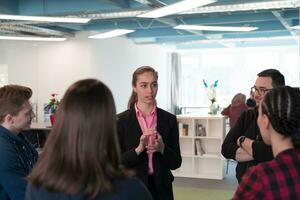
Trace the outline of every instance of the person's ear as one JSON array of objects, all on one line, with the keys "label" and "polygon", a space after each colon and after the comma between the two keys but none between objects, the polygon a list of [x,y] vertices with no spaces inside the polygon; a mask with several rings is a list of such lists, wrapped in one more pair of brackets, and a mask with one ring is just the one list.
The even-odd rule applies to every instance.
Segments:
[{"label": "person's ear", "polygon": [[265,114],[263,114],[262,117],[262,125],[264,129],[269,129],[271,125],[270,121],[267,115]]},{"label": "person's ear", "polygon": [[4,118],[4,122],[6,123],[13,124],[14,123],[14,119],[12,115],[11,114],[7,114]]},{"label": "person's ear", "polygon": [[132,87],[134,92],[137,93],[136,90],[136,86],[134,86]]}]

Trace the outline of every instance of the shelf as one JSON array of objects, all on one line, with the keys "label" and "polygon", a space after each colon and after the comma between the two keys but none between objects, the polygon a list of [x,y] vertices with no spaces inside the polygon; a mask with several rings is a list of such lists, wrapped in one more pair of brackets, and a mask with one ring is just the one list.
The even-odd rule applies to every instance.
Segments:
[{"label": "shelf", "polygon": [[180,138],[185,139],[193,139],[195,137],[189,136],[179,136]]},{"label": "shelf", "polygon": [[208,115],[210,114],[205,115],[189,114],[180,114],[182,115],[177,115],[177,118],[184,119],[192,119],[190,118],[197,119],[221,119],[225,118],[224,116],[220,115]]},{"label": "shelf", "polygon": [[188,154],[181,154],[182,157],[196,157],[196,155]]},{"label": "shelf", "polygon": [[199,155],[184,154],[181,155],[181,156],[186,158],[190,157],[188,158],[215,158],[220,159],[222,156],[220,154],[206,153],[207,154]]},{"label": "shelf", "polygon": [[220,140],[223,138],[219,137],[214,137],[200,136],[196,136],[193,138],[198,139],[207,139]]},{"label": "shelf", "polygon": [[207,178],[205,179],[222,179],[224,176],[224,159],[221,154],[221,146],[224,138],[225,132],[225,117],[218,115],[203,115],[187,114],[185,115],[178,115],[177,118],[179,130],[180,135],[179,138],[180,147],[182,155],[182,166],[178,169],[174,171],[174,175],[178,177]]},{"label": "shelf", "polygon": [[220,154],[206,153],[202,155],[197,155],[194,157],[199,158],[215,158],[220,159],[221,157],[221,155]]}]

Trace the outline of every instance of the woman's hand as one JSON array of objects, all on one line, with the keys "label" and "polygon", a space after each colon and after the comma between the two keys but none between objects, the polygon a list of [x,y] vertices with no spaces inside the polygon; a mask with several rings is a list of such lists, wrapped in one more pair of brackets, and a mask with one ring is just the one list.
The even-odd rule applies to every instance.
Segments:
[{"label": "woman's hand", "polygon": [[165,145],[160,134],[157,131],[155,140],[154,144],[149,144],[147,147],[147,153],[161,152],[159,153],[163,154],[164,152]]},{"label": "woman's hand", "polygon": [[150,136],[154,134],[156,134],[156,130],[152,128],[148,129],[146,129],[143,133],[140,138],[140,141],[138,147],[137,146],[135,150],[137,154],[138,155],[144,151],[148,145],[149,139]]},{"label": "woman's hand", "polygon": [[135,150],[137,154],[138,155],[144,151],[147,145],[148,137],[145,135],[141,135],[139,144],[137,148]]}]

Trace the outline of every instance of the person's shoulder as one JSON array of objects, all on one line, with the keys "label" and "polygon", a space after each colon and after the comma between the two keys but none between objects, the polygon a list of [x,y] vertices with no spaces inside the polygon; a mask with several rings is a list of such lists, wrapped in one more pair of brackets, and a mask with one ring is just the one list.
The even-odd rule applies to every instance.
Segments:
[{"label": "person's shoulder", "polygon": [[15,152],[15,145],[19,145],[18,144],[14,142],[16,141],[11,141],[6,137],[1,137],[0,135],[0,156],[3,160],[3,157],[10,156],[11,156],[11,153]]},{"label": "person's shoulder", "polygon": [[117,115],[117,120],[120,120],[128,118],[128,116],[135,110],[133,109],[130,109],[126,110],[118,114]]},{"label": "person's shoulder", "polygon": [[147,189],[139,179],[132,177],[130,178],[126,178],[116,181],[116,187],[117,187],[119,192],[119,196],[125,197],[123,198],[125,199],[135,199],[148,200],[152,200],[150,192]]},{"label": "person's shoulder", "polygon": [[137,178],[131,177],[127,178],[126,178],[119,180],[117,180],[116,183],[118,186],[119,187],[127,189],[133,190],[137,188],[144,187],[140,181]]},{"label": "person's shoulder", "polygon": [[262,180],[264,179],[273,173],[275,168],[277,168],[278,163],[277,163],[275,159],[273,159],[273,160],[259,164],[250,168],[249,170],[249,174],[253,177],[254,176],[258,179]]},{"label": "person's shoulder", "polygon": [[245,120],[252,120],[257,118],[258,114],[257,109],[255,108],[251,109],[249,109],[244,111],[243,113],[242,111],[240,118],[243,118]]},{"label": "person's shoulder", "polygon": [[157,111],[158,113],[167,117],[173,118],[177,118],[175,117],[177,116],[161,108],[157,107]]},{"label": "person's shoulder", "polygon": [[64,193],[62,192],[49,191],[47,190],[42,186],[35,187],[29,182],[28,182],[26,190],[25,200],[51,200],[55,199],[64,200],[81,200],[85,199],[83,195],[84,194],[71,195],[73,196]]}]

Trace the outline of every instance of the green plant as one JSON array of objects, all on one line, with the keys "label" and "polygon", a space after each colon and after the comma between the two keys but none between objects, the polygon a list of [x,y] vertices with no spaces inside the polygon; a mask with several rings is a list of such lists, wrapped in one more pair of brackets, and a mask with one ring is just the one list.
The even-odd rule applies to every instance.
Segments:
[{"label": "green plant", "polygon": [[59,95],[55,93],[54,93],[50,95],[52,96],[51,97],[49,102],[44,108],[44,109],[48,114],[49,112],[55,114],[59,105],[60,102],[57,97]]}]

